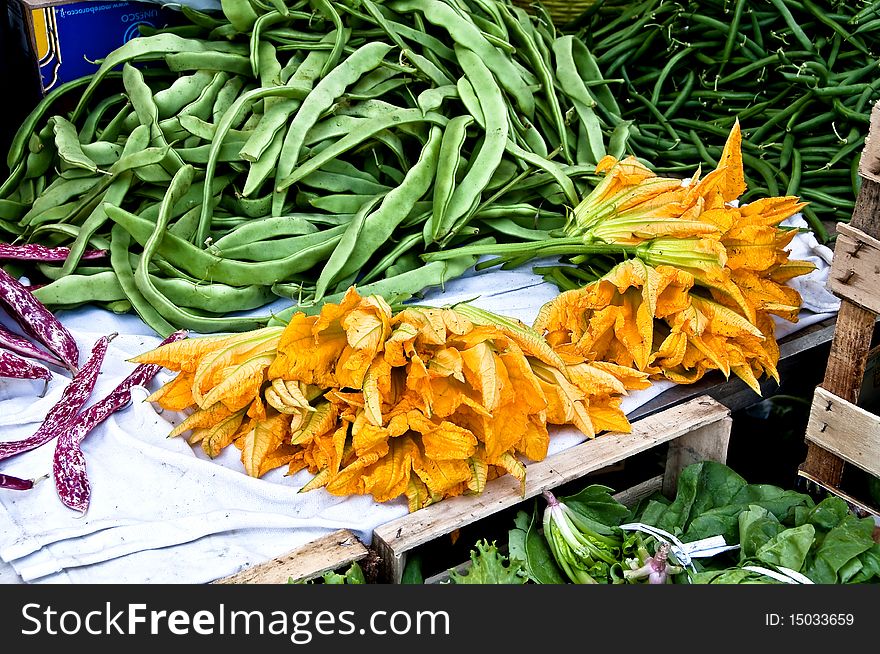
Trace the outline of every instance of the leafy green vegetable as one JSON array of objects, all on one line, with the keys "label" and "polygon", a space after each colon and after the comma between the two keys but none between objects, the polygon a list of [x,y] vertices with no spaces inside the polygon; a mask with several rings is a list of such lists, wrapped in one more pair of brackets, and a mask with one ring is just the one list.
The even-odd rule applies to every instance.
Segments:
[{"label": "leafy green vegetable", "polygon": [[[848,577],[846,583],[863,583],[880,580],[880,544],[875,543],[872,548],[861,554],[857,559],[859,569],[854,573],[852,577]],[[843,578],[843,567],[840,574]]]},{"label": "leafy green vegetable", "polygon": [[741,570],[746,565],[789,568],[806,576],[816,584],[830,584],[880,582],[880,546],[872,540],[874,524],[871,518],[860,519],[853,515],[844,501],[836,497],[828,497],[817,504],[810,496],[770,485],[746,483],[741,476],[723,464],[706,461],[689,466],[681,473],[676,498],[671,502],[652,498],[636,515],[638,521],[657,526],[679,536],[685,543],[721,534],[729,544],[741,544],[738,562],[724,555],[700,562],[701,570],[693,579],[694,583],[776,583],[762,574]]},{"label": "leafy green vegetable", "polygon": [[[850,561],[876,546],[872,538],[874,524],[871,518],[859,519],[846,510],[838,523],[825,533],[822,539],[818,540],[810,561],[804,573],[817,583],[831,584],[841,582],[840,571],[844,569]],[[822,513],[823,518],[835,512],[840,515],[840,506],[846,509],[846,505],[839,497],[829,497],[819,504],[831,503],[832,508]],[[853,575],[858,571],[848,568],[848,574]]]},{"label": "leafy green vegetable", "polygon": [[740,568],[729,568],[731,569],[714,570],[697,573],[691,576],[691,583],[698,584],[720,584],[725,585],[748,584],[777,584],[782,583],[765,575]]},{"label": "leafy green vegetable", "polygon": [[773,514],[763,507],[756,505],[750,505],[747,511],[740,513],[738,517],[739,528],[740,558],[743,562],[757,555],[758,550],[784,530],[784,527]]},{"label": "leafy green vegetable", "polygon": [[420,585],[424,583],[424,576],[422,570],[422,558],[421,554],[417,552],[408,556],[401,580],[401,585]]},{"label": "leafy green vegetable", "polygon": [[[612,578],[611,568],[622,561],[622,550],[623,536],[619,529],[612,528],[597,521],[568,505],[564,499],[557,498],[548,490],[543,494],[547,502],[542,518],[544,536],[549,544],[554,558],[566,576],[576,584],[609,583]],[[608,487],[598,487],[598,489],[590,489],[590,493],[596,492],[609,493]]]},{"label": "leafy green vegetable", "polygon": [[802,569],[815,538],[815,528],[808,524],[785,530],[776,535],[758,549],[756,553],[756,558],[766,564],[781,566],[797,571]]},{"label": "leafy green vegetable", "polygon": [[470,551],[471,565],[466,574],[460,574],[454,571],[450,572],[450,583],[457,584],[515,584],[519,585],[527,583],[528,577],[520,561],[510,559],[499,552],[494,541],[490,543],[484,539],[476,543],[476,548]]},{"label": "leafy green vegetable", "polygon": [[683,470],[679,477],[675,500],[670,505],[653,499],[647,503],[635,520],[661,528],[680,537],[683,541],[688,542],[720,534],[730,543],[739,542],[739,515],[753,506],[763,507],[782,522],[790,519],[798,507],[810,509],[814,506],[813,500],[807,495],[765,484],[749,484],[738,474],[726,465],[711,460],[690,465]]},{"label": "leafy green vegetable", "polygon": [[566,581],[555,560],[552,552],[546,540],[539,531],[537,517],[537,507],[530,515],[524,511],[519,511],[515,518],[515,527],[509,531],[508,540],[509,544],[508,548],[510,560],[519,562],[528,578],[534,583],[543,584],[564,584]]},{"label": "leafy green vegetable", "polygon": [[630,510],[611,496],[613,489],[603,485],[591,484],[576,494],[559,499],[582,517],[590,521],[594,528],[598,531],[602,530],[610,536],[613,532],[608,526],[619,526],[631,516]]},{"label": "leafy green vegetable", "polygon": [[[367,583],[362,569],[356,561],[351,564],[349,568],[345,573],[341,574],[335,571],[327,571],[321,575],[320,580],[323,584],[340,585],[346,584],[351,585],[362,585]],[[294,580],[292,577],[288,579],[288,584],[314,584],[319,582],[316,579],[304,580]]]}]

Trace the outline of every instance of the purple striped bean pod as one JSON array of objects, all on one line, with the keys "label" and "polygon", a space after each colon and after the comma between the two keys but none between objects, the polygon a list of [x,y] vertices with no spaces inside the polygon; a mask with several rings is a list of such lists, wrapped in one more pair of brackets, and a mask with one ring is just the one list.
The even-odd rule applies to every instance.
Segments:
[{"label": "purple striped bean pod", "polygon": [[40,349],[30,341],[0,325],[0,349],[4,349],[25,357],[38,360],[53,365],[64,367],[64,363],[58,358],[52,354]]},{"label": "purple striped bean pod", "polygon": [[66,429],[88,399],[93,389],[109,343],[116,334],[100,337],[95,344],[88,360],[65,388],[59,400],[49,411],[39,428],[31,437],[18,441],[0,442],[0,461],[21,453],[35,449],[55,438]]},{"label": "purple striped bean pod", "polygon": [[[0,259],[11,260],[25,260],[41,262],[64,262],[70,254],[70,249],[66,247],[50,247],[34,244],[13,245],[0,243]],[[103,258],[108,256],[108,250],[86,250],[82,256],[83,261]]]},{"label": "purple striped bean pod", "polygon": [[43,390],[40,396],[45,395],[46,390],[51,379],[51,373],[46,368],[21,357],[14,353],[4,349],[0,349],[0,377],[23,379],[40,379],[44,381],[44,385]]},{"label": "purple striped bean pod", "polygon": [[0,301],[8,307],[11,316],[32,336],[63,361],[65,366],[75,374],[79,364],[79,354],[76,342],[70,333],[54,315],[30,292],[17,280],[0,267]]},{"label": "purple striped bean pod", "polygon": [[[130,402],[132,386],[148,384],[160,370],[162,366],[151,364],[141,364],[112,391],[105,397],[80,413],[59,435],[53,457],[53,474],[56,490],[60,498],[65,505],[84,514],[88,509],[91,493],[91,486],[87,474],[85,457],[80,444],[90,431],[107,419],[110,415]],[[182,330],[173,333],[160,344],[162,345],[187,338],[187,332]]]}]

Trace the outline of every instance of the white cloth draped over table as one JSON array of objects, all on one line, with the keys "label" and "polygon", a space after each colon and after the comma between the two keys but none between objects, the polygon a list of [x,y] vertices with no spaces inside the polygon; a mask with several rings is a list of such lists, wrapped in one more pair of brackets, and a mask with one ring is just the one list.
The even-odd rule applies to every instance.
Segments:
[{"label": "white cloth draped over table", "polygon": [[[16,580],[39,583],[205,583],[282,554],[339,528],[347,528],[368,544],[374,528],[407,513],[405,498],[379,505],[369,496],[336,497],[321,489],[301,494],[297,492],[312,477],[306,470],[287,478],[282,467],[257,480],[244,474],[237,447],[227,447],[218,458],[210,461],[198,446],[192,448],[184,438],[166,438],[181,414],[159,413],[143,398],[174,376],[163,370],[148,388],[135,387],[131,405],[113,415],[82,442],[92,486],[91,507],[83,518],[60,503],[50,478],[28,492],[0,491],[0,559],[14,571]],[[471,273],[429,293],[421,303],[439,306],[470,299],[478,306],[531,324],[540,306],[559,292],[532,272],[530,265],[511,271],[490,270]],[[134,315],[120,316],[91,307],[58,314],[77,339],[84,357],[98,337],[116,331],[120,335],[112,341],[90,403],[109,393],[134,366],[126,360],[155,346],[161,340]],[[45,397],[37,398],[41,383],[18,380],[0,380],[0,440],[16,440],[31,436],[69,379],[56,374]],[[799,234],[792,244],[793,257],[815,262],[819,270],[794,282],[804,299],[804,310],[797,325],[778,320],[778,338],[833,315],[840,303],[825,288],[832,253],[808,234]],[[2,473],[29,479],[50,472],[54,442],[0,463]],[[584,440],[583,434],[572,428],[553,428],[549,452],[559,452]],[[624,409],[628,413],[671,386],[667,381],[624,398]],[[281,301],[260,311],[285,308],[290,303]]]}]

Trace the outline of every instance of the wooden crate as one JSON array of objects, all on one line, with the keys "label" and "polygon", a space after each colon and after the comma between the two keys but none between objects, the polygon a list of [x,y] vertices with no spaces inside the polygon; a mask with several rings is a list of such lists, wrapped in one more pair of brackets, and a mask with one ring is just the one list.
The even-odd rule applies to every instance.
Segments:
[{"label": "wooden crate", "polygon": [[857,406],[880,308],[880,175],[880,102],[873,107],[869,130],[859,163],[859,173],[862,183],[849,224],[839,224],[828,288],[842,299],[824,379],[815,392],[805,437],[808,447],[807,456],[797,473],[813,486],[843,497],[858,514],[880,516],[880,511],[865,501],[852,497],[841,489],[845,467],[851,464],[875,476],[880,476],[880,417]]},{"label": "wooden crate", "polygon": [[678,475],[685,466],[704,460],[726,461],[728,444],[732,422],[729,409],[708,396],[703,396],[632,422],[632,433],[607,433],[527,466],[525,489],[509,474],[489,482],[481,494],[449,498],[382,525],[373,531],[371,547],[379,557],[379,579],[386,583],[400,583],[408,554],[416,548],[528,499],[660,445],[668,444],[664,475],[628,492],[631,498],[640,493],[649,494],[660,487],[670,493],[676,486]]},{"label": "wooden crate", "polygon": [[369,551],[350,531],[342,529],[310,542],[289,553],[269,561],[252,566],[232,575],[216,580],[214,584],[283,584],[289,581],[307,581],[316,578],[329,571],[340,571],[354,562],[362,560],[369,556]]}]

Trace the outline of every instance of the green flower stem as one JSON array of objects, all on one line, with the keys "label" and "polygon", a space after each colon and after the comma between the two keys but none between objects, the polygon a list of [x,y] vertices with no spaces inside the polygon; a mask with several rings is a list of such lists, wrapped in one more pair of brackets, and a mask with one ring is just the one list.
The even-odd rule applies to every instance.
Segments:
[{"label": "green flower stem", "polygon": [[427,262],[446,260],[466,255],[474,256],[495,255],[504,258],[524,257],[535,258],[550,256],[605,254],[617,255],[622,254],[636,255],[636,247],[602,243],[586,243],[580,238],[561,238],[544,241],[508,244],[503,243],[464,247],[430,253],[422,255],[422,259]]}]

